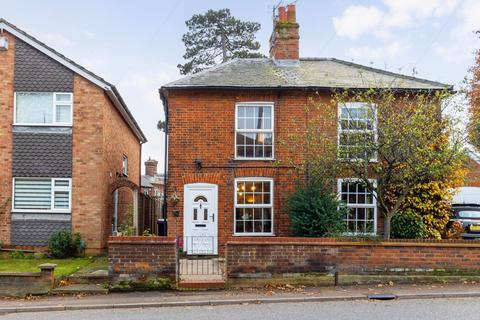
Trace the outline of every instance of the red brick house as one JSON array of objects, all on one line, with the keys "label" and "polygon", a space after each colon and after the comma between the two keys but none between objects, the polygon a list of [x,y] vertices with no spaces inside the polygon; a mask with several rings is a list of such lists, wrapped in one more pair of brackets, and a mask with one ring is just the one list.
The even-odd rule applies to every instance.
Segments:
[{"label": "red brick house", "polygon": [[[0,165],[0,242],[3,246],[26,247],[46,246],[48,237],[57,230],[63,229],[81,233],[89,251],[99,251],[106,247],[108,237],[112,232],[114,216],[114,196],[121,197],[116,190],[122,187],[138,190],[140,183],[140,163],[141,145],[146,139],[116,88],[111,84],[67,58],[5,20],[0,19]],[[131,198],[136,199],[133,192]]]},{"label": "red brick house", "polygon": [[[291,153],[291,149],[277,143],[291,126],[302,126],[302,122],[296,120],[306,118],[305,107],[310,101],[330,101],[333,89],[361,89],[394,87],[398,91],[418,90],[433,91],[447,88],[444,84],[389,72],[331,58],[299,58],[299,26],[296,20],[295,5],[278,8],[270,41],[270,58],[258,59],[236,59],[163,86],[160,91],[167,118],[168,153],[166,198],[169,235],[183,235],[185,250],[190,253],[218,254],[218,245],[233,237],[273,237],[289,235],[289,219],[286,205],[289,194],[295,189],[296,176],[289,166],[281,165],[287,157],[302,157]],[[351,213],[345,220],[349,231],[358,234],[374,234],[378,232],[379,222],[375,200],[359,183],[338,179],[339,196],[346,201]],[[353,101],[342,106],[334,106],[332,110],[317,110],[319,119],[333,114],[343,117],[342,108],[362,110],[362,104]],[[348,128],[336,127],[325,126],[325,131],[342,144],[340,137]],[[194,236],[203,236],[202,240],[195,240]],[[347,122],[353,119],[341,119]]]}]

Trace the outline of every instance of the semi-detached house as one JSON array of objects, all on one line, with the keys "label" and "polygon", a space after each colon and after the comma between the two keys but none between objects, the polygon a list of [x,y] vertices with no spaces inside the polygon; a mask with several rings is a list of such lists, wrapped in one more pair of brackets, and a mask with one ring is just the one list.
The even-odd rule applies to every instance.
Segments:
[{"label": "semi-detached house", "polygon": [[137,190],[140,183],[140,161],[141,145],[146,139],[116,88],[111,84],[67,58],[5,20],[0,19],[0,242],[1,246],[26,247],[39,247],[47,245],[49,236],[58,230],[63,229],[81,233],[89,251],[98,252],[106,247],[108,236],[112,234],[115,221],[113,203],[117,188],[124,186]]},{"label": "semi-detached house", "polygon": [[[277,142],[294,127],[301,133],[306,115],[305,106],[311,101],[330,101],[334,90],[354,90],[391,88],[398,92],[425,91],[429,92],[451,88],[444,84],[385,71],[331,58],[299,58],[299,26],[296,20],[295,4],[287,7],[279,7],[270,41],[270,57],[261,59],[235,59],[204,71],[165,85],[160,90],[167,120],[168,160],[166,170],[168,177],[166,190],[168,229],[171,236],[183,236],[184,248],[189,253],[218,254],[219,246],[233,237],[273,237],[290,235],[287,199],[295,187],[296,177],[291,168],[277,165],[302,154],[291,154],[294,150]],[[348,177],[338,177],[338,196],[347,203],[351,213],[344,217],[348,232],[359,234],[374,234],[379,232],[382,224],[374,197],[364,187]],[[334,139],[338,139],[339,147],[348,151],[349,147],[342,138],[342,134],[348,134],[349,122],[367,120],[359,118],[348,118],[349,114],[362,115],[363,104],[352,101],[341,106],[333,105],[331,110],[309,110],[318,113],[314,117],[342,117],[335,125],[322,128]],[[375,130],[377,124],[372,124],[370,130]]]}]

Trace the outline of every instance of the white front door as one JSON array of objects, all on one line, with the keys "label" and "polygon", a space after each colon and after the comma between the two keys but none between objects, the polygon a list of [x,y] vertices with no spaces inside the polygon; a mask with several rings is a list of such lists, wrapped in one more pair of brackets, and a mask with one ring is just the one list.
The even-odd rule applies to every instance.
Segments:
[{"label": "white front door", "polygon": [[183,249],[187,254],[196,255],[216,255],[218,245],[217,208],[218,186],[213,184],[196,183],[190,184],[184,186],[184,226]]}]

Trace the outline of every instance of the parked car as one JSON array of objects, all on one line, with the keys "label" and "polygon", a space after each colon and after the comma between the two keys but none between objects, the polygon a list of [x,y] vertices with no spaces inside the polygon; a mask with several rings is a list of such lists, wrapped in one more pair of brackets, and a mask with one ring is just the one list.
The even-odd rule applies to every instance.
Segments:
[{"label": "parked car", "polygon": [[453,217],[450,222],[452,223],[457,222],[461,223],[465,231],[462,235],[462,238],[480,238],[480,205],[476,204],[453,204]]}]

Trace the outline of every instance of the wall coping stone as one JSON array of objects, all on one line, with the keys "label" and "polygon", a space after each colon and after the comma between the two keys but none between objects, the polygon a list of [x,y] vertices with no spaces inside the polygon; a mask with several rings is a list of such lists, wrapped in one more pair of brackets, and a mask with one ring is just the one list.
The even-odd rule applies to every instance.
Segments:
[{"label": "wall coping stone", "polygon": [[440,240],[426,239],[394,239],[377,241],[361,239],[356,240],[347,238],[316,238],[294,237],[275,237],[267,238],[244,237],[236,239],[231,239],[227,241],[227,245],[311,245],[336,246],[374,246],[397,247],[476,247],[476,248],[480,247],[480,241],[476,240],[462,240],[458,239],[450,240],[444,239]]},{"label": "wall coping stone", "polygon": [[110,236],[107,244],[175,244],[177,238],[173,237],[147,236]]}]

